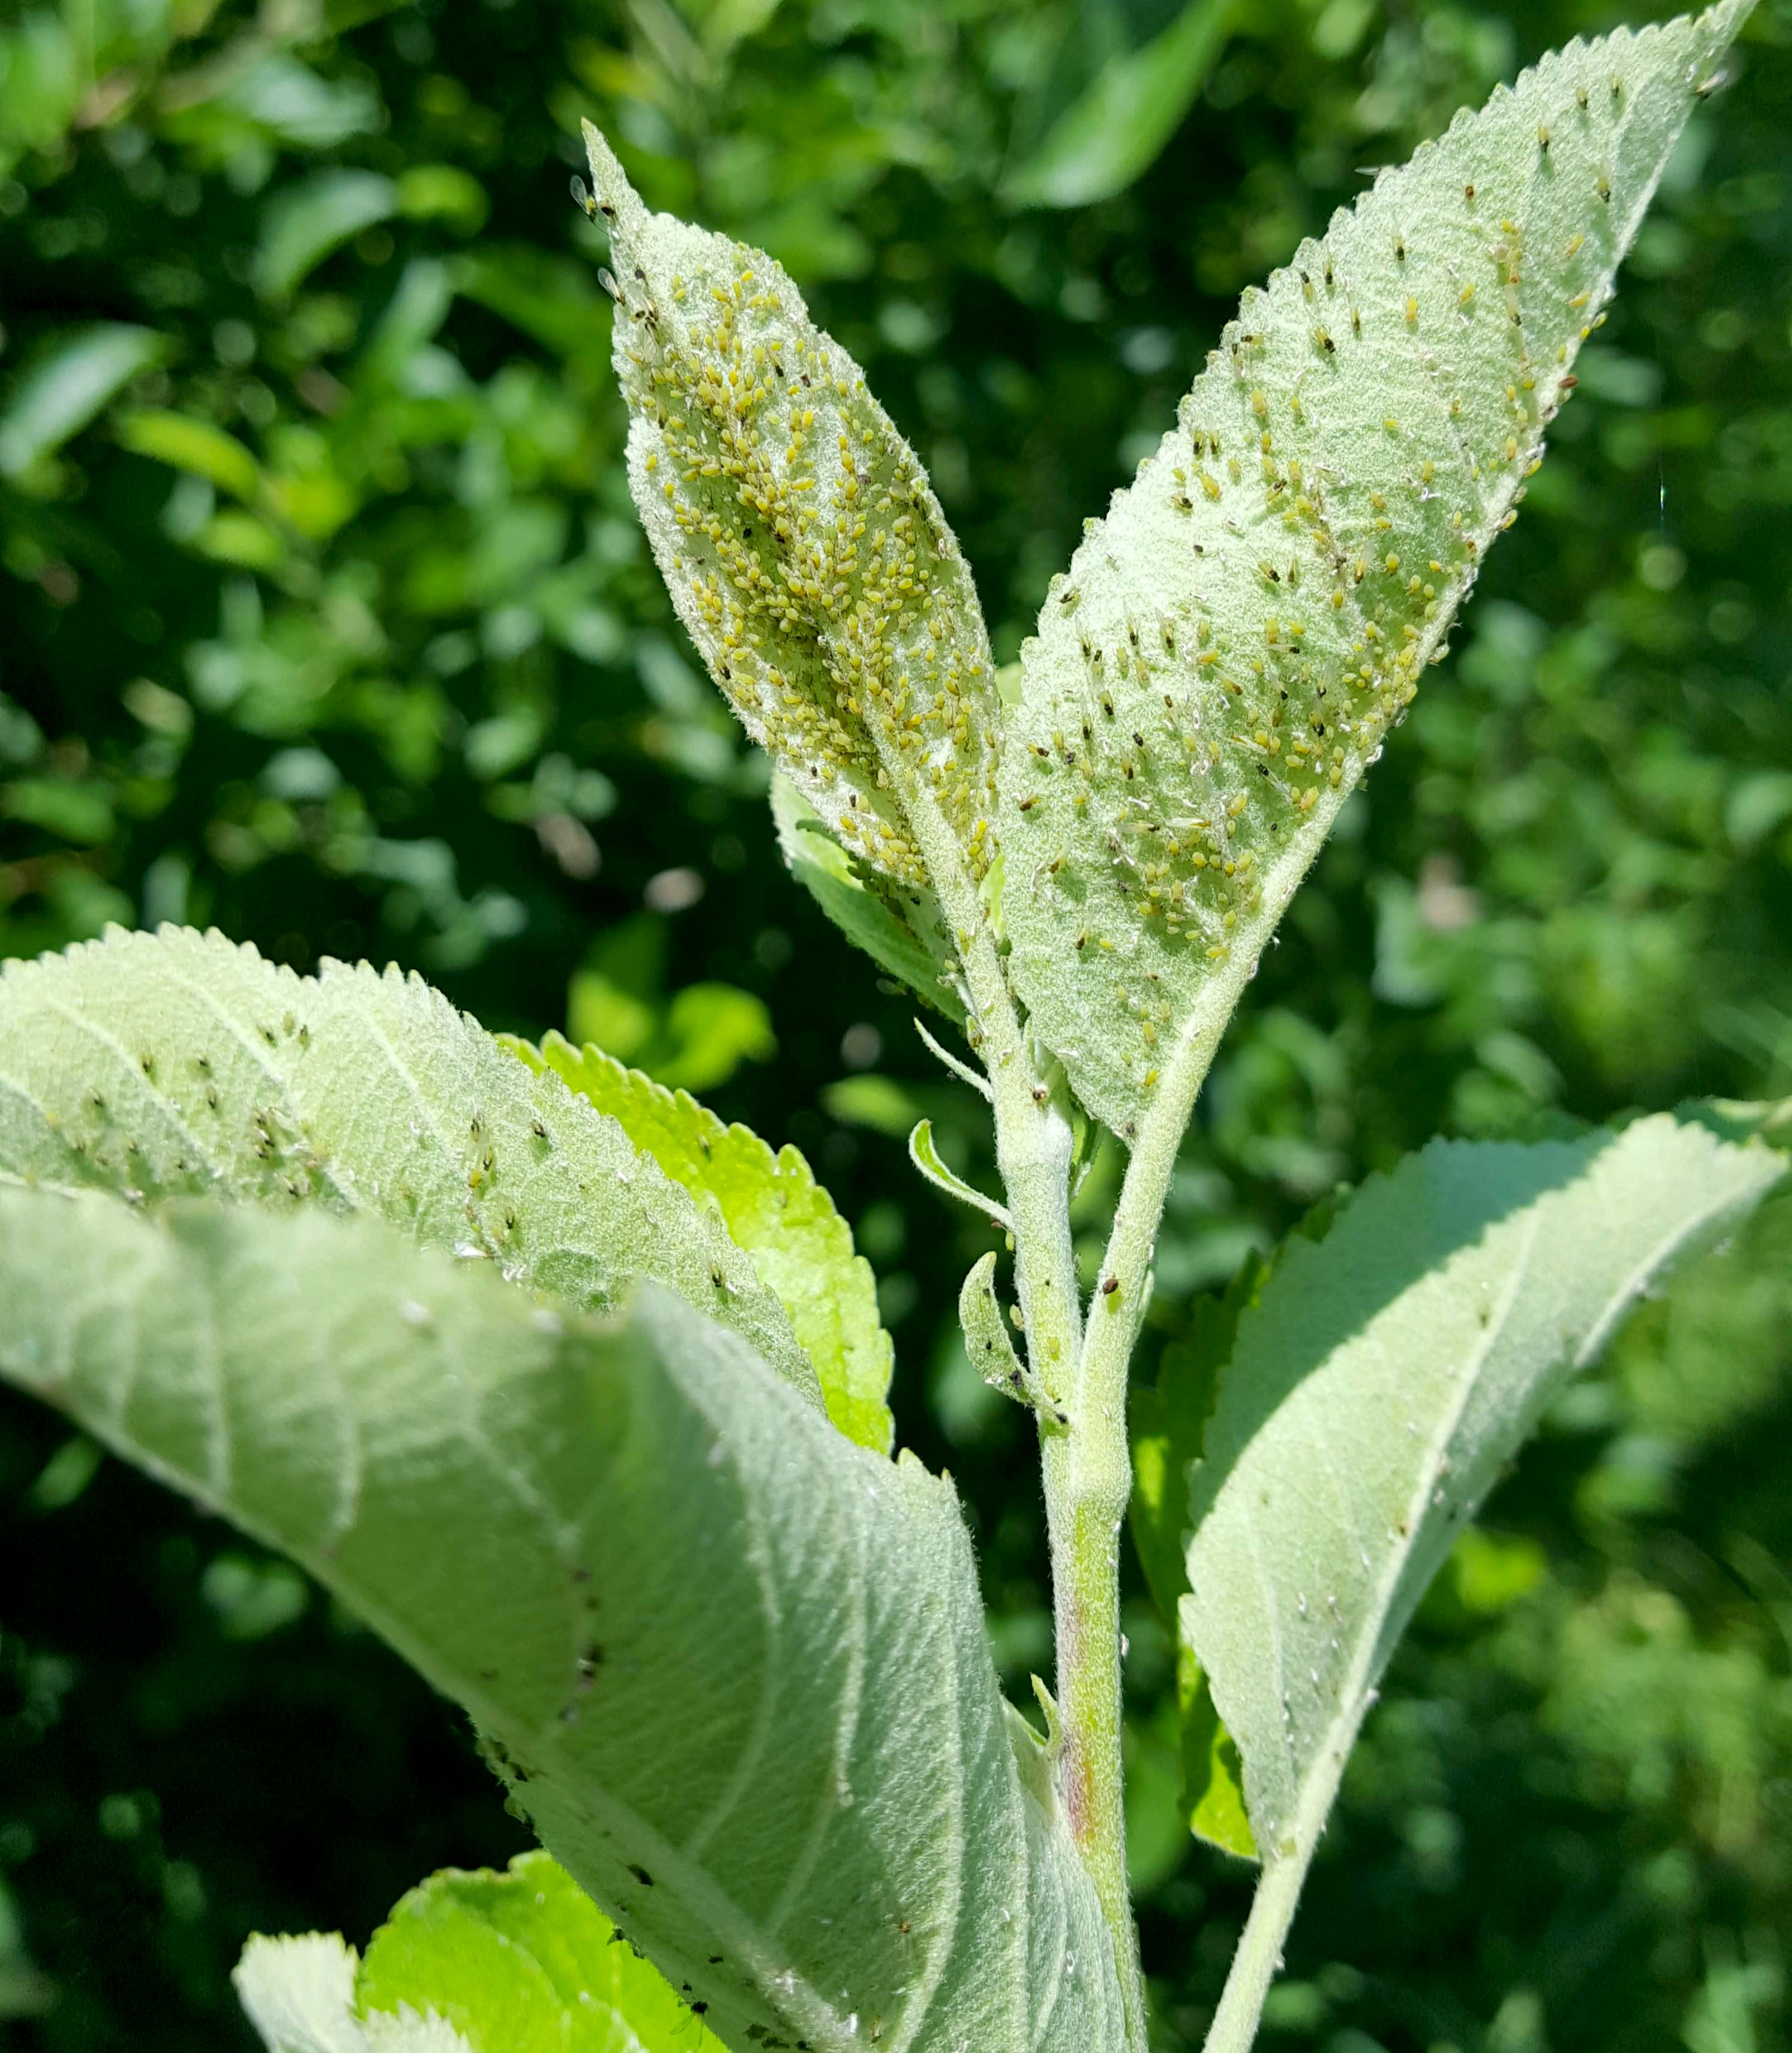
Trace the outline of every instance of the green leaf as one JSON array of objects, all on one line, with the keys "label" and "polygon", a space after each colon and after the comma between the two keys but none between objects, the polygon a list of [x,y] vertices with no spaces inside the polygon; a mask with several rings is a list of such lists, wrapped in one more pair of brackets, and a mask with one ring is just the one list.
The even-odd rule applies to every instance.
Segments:
[{"label": "green leaf", "polygon": [[1193,1334],[1165,1348],[1155,1385],[1134,1392],[1128,1410],[1134,1481],[1128,1513],[1133,1541],[1153,1600],[1167,1627],[1174,1630],[1181,1599],[1188,1588],[1185,1556],[1190,1530],[1187,1477],[1190,1465],[1199,1458],[1223,1371],[1233,1352],[1240,1317],[1256,1301],[1269,1270],[1260,1258],[1252,1255],[1221,1295],[1201,1297],[1192,1308]]},{"label": "green leaf", "polygon": [[551,1851],[675,1986],[707,2004],[706,2024],[731,2046],[802,2039],[821,2053],[878,2043],[1082,2053],[1120,2043],[1118,1984],[1097,1902],[1057,1812],[1022,1788],[985,1638],[971,1548],[950,1484],[851,1445],[727,1331],[648,1285],[625,1320],[553,1311],[479,1266],[413,1246],[379,1221],[171,1200],[146,1215],[106,1195],[0,1187],[0,1373],[67,1410],[97,1439],[293,1556],[477,1720],[491,1760]]},{"label": "green leaf", "polygon": [[418,2013],[362,2020],[355,2012],[355,1953],[339,1935],[309,1934],[286,1939],[252,1936],[232,1976],[241,2002],[269,2053],[476,2053],[445,2021]]},{"label": "green leaf", "polygon": [[253,272],[254,289],[264,300],[286,300],[323,258],[363,230],[391,218],[400,208],[399,187],[394,181],[372,171],[355,170],[323,171],[298,183],[281,188],[264,208]]},{"label": "green leaf", "polygon": [[370,2022],[383,2013],[433,2012],[455,2027],[474,2053],[700,2053],[708,2028],[655,1968],[636,1955],[611,1922],[551,1856],[539,1851],[519,1855],[505,1872],[442,1870],[406,1894],[371,1942],[355,1982],[355,2002]]},{"label": "green leaf", "polygon": [[1219,1718],[1205,1673],[1186,1643],[1178,1649],[1177,1696],[1182,1786],[1180,1804],[1190,1831],[1202,1840],[1241,1859],[1256,1860],[1259,1854],[1245,1804],[1242,1768],[1237,1746]]},{"label": "green leaf", "polygon": [[1004,196],[1016,203],[1067,208],[1089,204],[1126,190],[1154,162],[1183,122],[1230,33],[1237,0],[1190,0],[1175,19],[1143,47],[1111,58],[1088,89],[1056,123],[1036,153],[1004,181]]},{"label": "green leaf", "polygon": [[953,956],[936,899],[930,889],[900,887],[853,858],[786,775],[774,772],[771,801],[781,852],[787,867],[834,924],[882,968],[947,1016],[962,1025],[964,1012],[952,978]]},{"label": "green leaf", "polygon": [[1183,1103],[1291,896],[1351,789],[1412,699],[1492,540],[1511,519],[1573,368],[1698,92],[1747,10],[1734,0],[1700,17],[1557,53],[1375,186],[1243,304],[1161,444],[1055,583],[1021,659],[1023,697],[1003,737],[1001,840],[1009,875],[1034,880],[1005,896],[1011,980],[1088,1109],[1128,1140],[1156,1094]]},{"label": "green leaf", "polygon": [[535,1070],[550,1072],[622,1127],[633,1144],[720,1219],[734,1243],[748,1253],[763,1282],[776,1294],[818,1376],[829,1416],[849,1439],[884,1454],[892,1447],[894,1427],[886,1403],[894,1347],[879,1321],[875,1279],[869,1264],[854,1252],[852,1232],[799,1152],[788,1144],[777,1152],[742,1124],[727,1125],[684,1091],[669,1089],[594,1046],[577,1049],[552,1033],[538,1049],[507,1036],[502,1044]]},{"label": "green leaf", "polygon": [[992,1225],[1011,1231],[1013,1223],[1006,1207],[975,1189],[951,1169],[941,1156],[933,1137],[931,1121],[923,1117],[914,1126],[908,1136],[908,1151],[912,1162],[923,1177],[942,1191],[981,1214]]},{"label": "green leaf", "polygon": [[260,467],[253,454],[243,444],[212,422],[170,410],[146,410],[127,414],[118,425],[118,440],[128,449],[206,479],[243,500],[253,502],[260,497],[262,482]]},{"label": "green leaf", "polygon": [[[1199,1459],[1224,1369],[1233,1352],[1240,1317],[1257,1301],[1269,1271],[1261,1258],[1252,1255],[1221,1296],[1201,1297],[1194,1306],[1192,1337],[1166,1348],[1155,1386],[1135,1392],[1129,1407],[1133,1475],[1129,1512],[1133,1541],[1154,1602],[1168,1627],[1177,1630],[1179,1604],[1188,1588],[1186,1557],[1191,1522],[1187,1505],[1190,1467]],[[1221,1723],[1201,1666],[1185,1644],[1178,1649],[1177,1677],[1183,1816],[1189,1829],[1207,1842],[1243,1858],[1256,1858],[1256,1849],[1244,1807],[1237,1747]]]},{"label": "green leaf", "polygon": [[743,1060],[767,1061],[776,1054],[777,1043],[767,1007],[757,995],[721,982],[703,982],[683,987],[673,995],[665,1015],[664,1051],[657,1054],[653,1066],[655,1078],[669,1087],[692,1092],[715,1088],[731,1078]]},{"label": "green leaf", "polygon": [[67,341],[24,377],[0,418],[0,477],[17,477],[43,457],[52,454],[94,418],[133,377],[162,360],[170,347],[168,338],[143,327],[120,323],[92,326]]},{"label": "green leaf", "polygon": [[586,265],[527,245],[484,245],[454,259],[452,273],[457,290],[496,313],[551,350],[569,357],[590,347],[594,332],[600,328],[602,300]]},{"label": "green leaf", "polygon": [[998,703],[986,633],[967,566],[916,457],[866,389],[857,365],[812,323],[794,284],[771,257],[645,208],[602,137],[586,123],[586,143],[618,281],[612,352],[629,410],[629,480],[659,567],[684,626],[736,715],[857,862],[909,894],[926,891],[931,880],[922,842],[950,843],[973,879],[984,877],[991,853]]},{"label": "green leaf", "polygon": [[1215,1706],[1241,1752],[1250,1823],[1267,1865],[1309,1857],[1387,1658],[1433,1573],[1562,1381],[1596,1356],[1629,1305],[1684,1249],[1750,1208],[1784,1173],[1784,1159],[1762,1144],[1726,1145],[1703,1127],[1658,1115],[1623,1130],[1540,1144],[1436,1143],[1361,1188],[1320,1240],[1291,1242],[1254,1307],[1245,1312],[1190,1482],[1190,1589],[1179,1605],[1182,1640],[1208,1676]]},{"label": "green leaf", "polygon": [[166,928],[157,936],[121,932],[34,964],[12,961],[0,968],[0,1176],[61,1188],[97,1187],[139,1201],[205,1193],[285,1207],[307,1201],[338,1212],[369,1209],[419,1241],[497,1266],[509,1279],[598,1309],[618,1302],[635,1276],[653,1277],[739,1331],[781,1374],[821,1402],[814,1372],[750,1258],[610,1121],[552,1077],[533,1074],[419,979],[327,963],[318,979],[302,979],[220,937]]},{"label": "green leaf", "polygon": [[398,210],[410,219],[442,219],[459,234],[474,234],[484,223],[489,211],[489,201],[483,186],[467,171],[451,165],[437,163],[410,166],[399,176],[397,186]]}]

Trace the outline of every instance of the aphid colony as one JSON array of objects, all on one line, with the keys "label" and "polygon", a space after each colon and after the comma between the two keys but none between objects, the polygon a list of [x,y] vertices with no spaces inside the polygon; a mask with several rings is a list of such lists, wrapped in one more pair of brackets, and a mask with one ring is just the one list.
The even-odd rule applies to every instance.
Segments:
[{"label": "aphid colony", "polygon": [[1073,950],[1085,962],[1121,952],[1137,1046],[1118,1054],[1135,1085],[1155,1082],[1175,987],[1243,945],[1253,960],[1286,891],[1271,873],[1290,846],[1303,869],[1322,826],[1410,704],[1493,534],[1513,520],[1548,423],[1575,382],[1569,367],[1608,297],[1616,238],[1602,210],[1588,230],[1559,231],[1562,182],[1584,179],[1603,202],[1625,81],[1615,76],[1600,91],[1569,81],[1563,117],[1538,128],[1531,156],[1477,146],[1478,178],[1461,177],[1453,218],[1402,218],[1399,175],[1387,178],[1260,292],[1249,292],[1165,442],[1086,540],[1041,612],[1039,638],[1023,652],[1029,760],[1003,768],[1014,820],[1006,869],[1080,922]]},{"label": "aphid colony", "polygon": [[617,359],[635,418],[630,448],[634,483],[681,617],[748,728],[786,767],[849,848],[887,877],[923,885],[927,875],[904,817],[910,790],[931,791],[980,877],[992,856],[994,748],[987,724],[994,695],[988,650],[969,579],[920,467],[845,355],[810,325],[795,290],[769,261],[708,237],[703,271],[673,275],[657,301],[642,270],[618,289]]}]

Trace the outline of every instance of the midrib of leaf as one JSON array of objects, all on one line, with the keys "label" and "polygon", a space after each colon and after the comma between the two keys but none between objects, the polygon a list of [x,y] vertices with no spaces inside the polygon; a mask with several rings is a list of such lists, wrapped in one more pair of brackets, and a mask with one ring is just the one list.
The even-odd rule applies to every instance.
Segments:
[{"label": "midrib of leaf", "polygon": [[[1376,186],[1244,304],[1160,448],[1081,546],[1022,653],[1023,704],[1010,718],[1001,769],[1011,979],[1086,1104],[1131,1142],[1150,1125],[1178,1132],[1225,1019],[1343,803],[1404,709],[1540,455],[1543,434],[1692,100],[1693,72],[1733,35],[1747,6],[1729,5],[1703,19],[1559,53]],[[1608,76],[1621,78],[1621,111],[1606,144],[1590,138],[1612,104]],[[1510,278],[1528,327],[1502,328],[1501,281]],[[1421,491],[1415,466],[1440,459]],[[1539,172],[1512,161],[1527,146]]]}]

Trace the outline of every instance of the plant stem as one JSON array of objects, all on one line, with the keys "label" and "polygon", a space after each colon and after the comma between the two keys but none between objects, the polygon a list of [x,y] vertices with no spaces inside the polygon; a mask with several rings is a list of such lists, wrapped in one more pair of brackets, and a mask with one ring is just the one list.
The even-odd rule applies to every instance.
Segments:
[{"label": "plant stem", "polygon": [[1057,1707],[1063,1734],[1057,1781],[1071,1831],[1111,1932],[1129,2053],[1146,2053],[1143,1992],[1126,1870],[1119,1604],[1119,1536],[1130,1490],[1123,1360],[1116,1401],[1092,1402],[1069,1208],[1072,1129],[1018,1020],[990,927],[951,831],[929,793],[905,790],[904,805],[957,944],[978,1050],[990,1081],[998,1166],[1013,1224],[1017,1286],[1030,1365],[1046,1390],[1069,1414],[1068,1427],[1041,1422],[1041,1458],[1053,1588]]},{"label": "plant stem", "polygon": [[1265,1867],[1204,2048],[1204,2053],[1248,2053],[1256,2035],[1267,1992],[1282,1964],[1281,1949],[1294,1916],[1310,1859],[1311,1847],[1305,1847]]}]

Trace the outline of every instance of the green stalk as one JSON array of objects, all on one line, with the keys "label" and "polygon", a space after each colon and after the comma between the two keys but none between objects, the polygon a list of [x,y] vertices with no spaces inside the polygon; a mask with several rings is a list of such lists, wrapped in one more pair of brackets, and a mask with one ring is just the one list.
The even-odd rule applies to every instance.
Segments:
[{"label": "green stalk", "polygon": [[1073,1839],[1111,1929],[1130,2053],[1146,2053],[1143,1992],[1126,1873],[1118,1576],[1120,1531],[1130,1489],[1123,1366],[1118,1404],[1091,1404],[1069,1210],[1072,1129],[1020,1024],[989,923],[953,835],[930,793],[911,785],[901,795],[958,948],[975,1048],[991,1082],[998,1163],[1013,1224],[1017,1286],[1030,1364],[1045,1388],[1069,1412],[1069,1427],[1041,1423],[1041,1459],[1053,1586],[1057,1699],[1061,1733],[1057,1782]]}]

